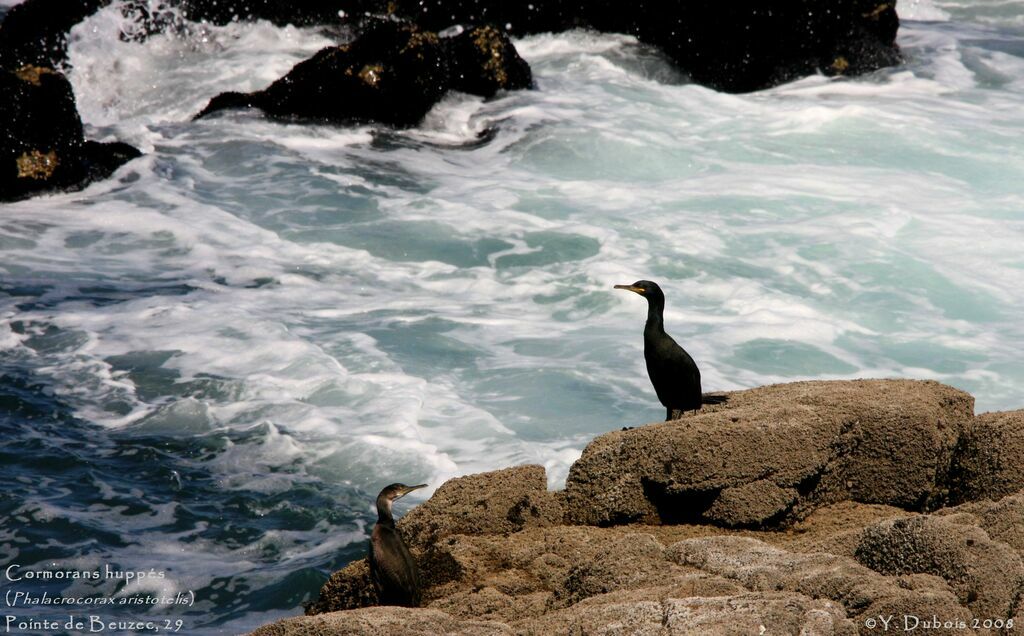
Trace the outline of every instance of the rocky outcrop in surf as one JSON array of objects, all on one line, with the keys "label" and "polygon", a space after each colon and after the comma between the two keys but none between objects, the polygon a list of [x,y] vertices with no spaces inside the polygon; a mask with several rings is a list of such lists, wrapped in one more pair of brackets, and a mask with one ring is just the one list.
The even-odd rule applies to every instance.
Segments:
[{"label": "rocky outcrop in surf", "polygon": [[428,629],[457,634],[619,633],[682,634],[768,633],[875,634],[885,619],[925,626],[936,619],[944,625],[927,633],[961,633],[967,624],[973,633],[999,634],[1024,620],[1024,475],[1011,457],[1024,442],[1023,411],[973,416],[972,396],[939,383],[892,380],[794,383],[731,393],[729,402],[681,419],[608,434],[595,438],[572,468],[565,491],[548,492],[542,467],[523,466],[451,480],[398,523],[420,564],[426,589],[423,609],[376,607],[365,561],[356,561],[333,575],[304,615],[257,629],[256,635],[418,633]]},{"label": "rocky outcrop in surf", "polygon": [[[756,7],[700,1],[667,5],[642,2],[625,10],[614,4],[559,0],[518,3],[434,0],[367,1],[227,0],[215,3],[184,0],[167,4],[187,19],[225,24],[238,19],[268,19],[278,24],[335,25],[361,24],[366,15],[389,16],[387,22],[376,21],[352,43],[325,49],[264,90],[247,94],[228,92],[215,96],[198,117],[224,109],[255,107],[274,117],[342,123],[377,122],[401,127],[414,126],[449,89],[490,97],[498,91],[530,87],[533,79],[528,65],[517,53],[507,34],[521,35],[582,27],[611,32],[626,32],[660,49],[695,81],[723,91],[741,92],[761,89],[815,72],[837,75],[863,73],[900,62],[895,38],[899,23],[894,3],[877,0],[845,0],[824,8],[811,0],[763,2]],[[44,96],[45,106],[35,98],[57,88],[37,91],[18,78],[45,75],[44,85],[58,82],[55,70],[66,62],[68,32],[76,24],[107,4],[110,0],[28,0],[10,9],[0,27],[0,69],[7,69],[3,80],[7,98],[0,124],[14,133],[0,150],[3,162],[0,200],[11,200],[50,190],[72,188],[107,175],[138,152],[124,144],[99,144],[81,139],[78,115],[66,117],[67,95]],[[144,23],[127,37],[141,38],[168,26],[167,10],[153,11],[147,3],[127,2],[120,9]],[[784,508],[788,494],[763,485],[728,493],[724,498],[765,497]],[[52,121],[53,130],[20,129],[26,121]],[[437,33],[454,25],[471,26],[452,38],[440,38]]]},{"label": "rocky outcrop in surf", "polygon": [[5,96],[0,102],[0,201],[11,201],[46,192],[81,188],[95,180],[108,178],[119,166],[142,153],[130,145],[118,142],[103,143],[86,140],[70,83],[61,73],[48,66],[23,65],[15,69],[0,69],[0,93]]},{"label": "rocky outcrop in surf", "polygon": [[696,82],[724,91],[744,92],[762,89],[811,74],[857,75],[900,63],[901,57],[895,41],[899,21],[894,0],[845,0],[823,4],[814,0],[772,0],[756,3],[726,3],[704,0],[670,3],[642,1],[629,4],[575,0],[537,0],[533,2],[506,2],[471,0],[334,0],[326,2],[271,0],[224,0],[214,3],[186,0],[181,4],[188,18],[224,24],[235,19],[266,19],[279,24],[328,24],[338,16],[391,15],[414,22],[426,29],[439,31],[456,24],[492,24],[518,36],[580,28],[634,35],[642,42],[659,48]]},{"label": "rocky outcrop in surf", "polygon": [[503,30],[488,25],[468,28],[454,36],[440,39],[445,50],[448,63],[448,79],[450,89],[487,98],[491,97],[503,90],[529,89],[533,83],[532,72],[527,62],[521,58],[508,36]]},{"label": "rocky outcrop in surf", "polygon": [[[519,3],[470,0],[332,0],[323,3],[310,0],[222,0],[218,2],[182,0],[168,3],[189,20],[225,24],[238,20],[265,19],[280,25],[293,24],[302,26],[356,24],[368,15],[397,17],[417,24],[425,30],[437,32],[455,25],[492,25],[516,36],[583,28],[634,35],[642,42],[659,48],[694,81],[722,91],[739,92],[759,90],[811,74],[857,75],[900,63],[901,57],[895,41],[899,23],[895,2],[883,0],[843,0],[824,5],[814,0],[774,0],[752,4],[699,0],[667,4],[642,1],[628,5],[580,0],[539,0]],[[29,0],[11,11],[12,28],[0,30],[0,59],[6,49],[16,50],[25,64],[63,59],[66,35],[69,28],[110,0],[71,2],[63,0]],[[123,9],[155,24],[141,27],[141,33],[161,29],[160,19],[143,3],[128,3]]]},{"label": "rocky outcrop in surf", "polygon": [[695,82],[726,92],[746,92],[760,90],[815,73],[854,76],[901,63],[896,37],[899,21],[894,0],[845,0],[823,4],[814,0],[774,0],[753,4],[716,2],[709,0],[668,3],[642,1],[626,6],[616,3],[575,0],[538,0],[534,2],[483,2],[476,0],[397,0],[388,3],[357,0],[323,3],[232,0],[218,3],[185,2],[187,16],[224,23],[240,16],[268,19],[279,24],[325,24],[338,15],[361,17],[367,12],[377,15],[389,14],[415,23],[428,30],[440,31],[457,24],[493,25],[518,36],[580,28],[634,35],[641,42],[658,48]]},{"label": "rocky outcrop in surf", "polygon": [[764,387],[732,393],[726,405],[707,407],[677,423],[665,423],[605,434],[591,442],[569,472],[565,493],[568,519],[578,524],[607,525],[634,522],[696,522],[731,527],[776,527],[801,519],[820,505],[846,500],[891,505],[914,510],[934,509],[947,501],[953,452],[973,419],[973,398],[968,394],[935,382],[861,380],[849,382],[804,382]]},{"label": "rocky outcrop in surf", "polygon": [[490,27],[471,28],[452,38],[442,38],[411,23],[381,21],[374,24],[352,43],[323,49],[311,58],[298,64],[287,74],[263,90],[246,94],[228,92],[218,95],[197,115],[197,119],[225,109],[255,107],[274,117],[339,123],[376,122],[402,127],[414,126],[451,89],[489,97],[500,91],[527,88],[533,83],[529,67],[519,56],[505,34]]},{"label": "rocky outcrop in surf", "polygon": [[618,3],[562,0],[518,3],[465,0],[395,0],[395,13],[429,28],[442,29],[453,23],[498,24],[516,35],[561,31],[579,27],[635,35],[640,42],[659,48],[695,82],[726,92],[746,92],[759,90],[819,72],[828,75],[857,75],[900,63],[901,57],[895,41],[899,23],[894,0],[843,0],[825,5],[814,0],[773,0],[755,3],[726,3],[707,0],[667,3],[643,0],[626,6]]}]

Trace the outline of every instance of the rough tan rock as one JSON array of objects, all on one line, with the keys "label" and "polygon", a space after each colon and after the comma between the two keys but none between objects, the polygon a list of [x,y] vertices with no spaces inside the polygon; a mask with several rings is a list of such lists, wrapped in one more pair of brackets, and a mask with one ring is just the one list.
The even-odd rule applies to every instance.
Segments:
[{"label": "rough tan rock", "polygon": [[950,488],[952,503],[960,503],[985,498],[996,500],[1024,489],[1024,409],[1007,412],[986,413],[974,418],[961,436],[953,463]]},{"label": "rough tan rock", "polygon": [[431,608],[447,612],[451,615],[464,618],[491,620],[509,623],[543,615],[548,611],[552,594],[548,592],[534,592],[520,595],[510,594],[495,587],[486,586],[470,590],[460,591],[444,597],[431,604]]},{"label": "rough tan rock", "polygon": [[398,526],[412,547],[424,548],[434,544],[443,537],[460,534],[508,534],[528,528],[558,525],[562,523],[563,510],[555,494],[547,490],[546,474],[543,467],[536,465],[526,465],[453,479],[444,483],[428,501],[409,512],[399,521]]},{"label": "rough tan rock", "polygon": [[443,612],[432,609],[382,606],[285,619],[262,627],[252,632],[252,636],[434,636],[441,634],[456,636],[512,636],[515,632],[508,626],[497,622],[457,619]]},{"label": "rough tan rock", "polygon": [[590,560],[573,565],[555,592],[555,596],[567,604],[573,604],[587,598],[616,590],[652,586],[662,583],[669,577],[668,566],[663,556],[664,547],[650,534],[630,534],[610,543],[605,551]]},{"label": "rough tan rock", "polygon": [[973,523],[985,530],[991,539],[1005,543],[1017,551],[1020,556],[1024,559],[1024,490],[996,501],[983,501],[965,504],[952,508],[938,511],[934,514],[940,516],[969,514]]},{"label": "rough tan rock", "polygon": [[[663,556],[664,546],[651,535],[628,528],[589,528],[577,526],[559,526],[547,528],[533,528],[511,535],[458,535],[445,538],[427,553],[437,562],[447,561],[454,574],[439,576],[422,560],[425,578],[442,583],[431,584],[426,593],[426,605],[455,617],[494,620],[509,623],[543,615],[555,609],[615,590],[672,584],[686,596],[714,596],[741,593],[746,590],[733,582],[667,561]],[[359,588],[359,581],[366,576],[365,563],[360,561],[335,574],[308,611],[312,613],[357,606],[366,590]],[[338,597],[347,591],[356,598]]]},{"label": "rough tan rock", "polygon": [[967,606],[977,618],[1008,618],[1012,616],[1019,591],[1024,580],[1024,565],[1019,554],[1006,544],[992,540],[984,530],[970,523],[970,515],[939,517],[920,515],[910,518],[885,521],[865,529],[855,554],[858,561],[876,571],[886,575],[931,574],[943,578],[957,595],[961,604]]},{"label": "rough tan rock", "polygon": [[[505,535],[530,527],[545,527],[562,523],[562,509],[554,493],[548,491],[544,468],[536,465],[527,465],[453,479],[443,484],[428,501],[409,512],[398,523],[398,527],[416,558],[426,586],[430,589],[454,580],[468,581],[480,579],[473,571],[482,567],[488,572],[493,566],[489,559],[467,544],[446,540],[454,535]],[[306,611],[309,615],[368,606],[376,604],[376,595],[370,582],[368,565],[365,560],[360,560],[335,573],[322,588],[318,598],[307,606]]]},{"label": "rough tan rock", "polygon": [[662,544],[649,534],[632,532],[627,529],[605,530],[572,526],[561,526],[549,528],[535,528],[508,537],[495,535],[470,536],[464,535],[448,538],[432,551],[452,561],[460,572],[459,576],[445,584],[439,595],[450,596],[456,592],[490,587],[513,596],[545,592],[550,598],[548,606],[563,606],[587,597],[623,587],[635,587],[644,582],[664,583],[666,574],[675,567],[664,559]]},{"label": "rough tan rock", "polygon": [[[795,524],[782,533],[758,533],[765,541],[794,552],[812,553],[823,552],[853,558],[857,546],[864,528],[884,520],[910,516],[914,514],[895,507],[876,504],[863,504],[850,501],[844,501],[817,509],[804,519]],[[783,540],[790,536],[793,540]]]},{"label": "rough tan rock", "polygon": [[791,509],[800,496],[795,488],[782,488],[770,480],[762,479],[737,486],[723,489],[708,510],[704,513],[704,517],[718,525],[729,527],[746,527],[769,522],[776,517],[783,515]]},{"label": "rough tan rock", "polygon": [[[493,628],[517,634],[757,634],[762,623],[771,634],[848,634],[867,619],[879,616],[939,616],[947,620],[970,620],[972,613],[950,584],[938,575],[919,573],[885,576],[846,557],[830,554],[794,552],[778,546],[813,546],[828,542],[826,537],[848,533],[852,524],[878,523],[878,518],[894,511],[888,507],[846,503],[820,510],[790,532],[734,531],[732,535],[703,536],[681,540],[664,549],[665,541],[688,534],[724,531],[706,527],[631,526],[606,528],[571,526],[532,528],[510,535],[451,536],[441,541],[459,562],[465,576],[428,590],[428,609],[439,611],[455,623],[433,627],[455,633],[471,633],[481,619]],[[265,632],[270,633],[378,634],[376,623],[313,623],[321,632]],[[400,633],[415,633],[400,615],[388,628]],[[967,523],[973,515],[959,512],[957,520]],[[298,622],[288,627],[312,629],[311,624]],[[939,629],[927,633],[958,633]]]},{"label": "rough tan rock", "polygon": [[902,380],[861,380],[836,382],[802,382],[764,387],[730,394],[729,402],[678,420],[609,433],[594,439],[570,470],[565,493],[567,519],[579,524],[604,525],[634,522],[702,522],[746,526],[786,523],[802,518],[818,506],[846,499],[922,510],[944,499],[951,458],[960,435],[972,418],[973,397],[940,383]]},{"label": "rough tan rock", "polygon": [[829,554],[802,554],[788,552],[754,539],[739,537],[710,537],[679,542],[666,549],[666,556],[677,563],[694,567],[736,581],[751,591],[781,591],[799,593],[811,598],[832,600],[844,606],[848,615],[856,621],[882,613],[888,614],[906,611],[928,611],[955,618],[969,619],[970,614],[950,591],[931,586],[925,589],[911,589],[894,578],[886,577],[848,558]]},{"label": "rough tan rock", "polygon": [[518,633],[542,635],[555,634],[611,634],[665,636],[736,636],[748,634],[779,635],[803,634],[807,636],[856,635],[857,629],[853,622],[847,619],[841,605],[825,600],[815,600],[799,594],[771,592],[702,597],[685,595],[685,590],[676,586],[639,590],[626,590],[588,599],[570,608],[553,612],[541,618],[516,624]]},{"label": "rough tan rock", "polygon": [[305,607],[305,614],[311,615],[340,610],[354,609],[376,605],[379,601],[371,579],[368,563],[365,558],[351,563],[344,568],[333,573],[326,583],[321,587],[318,597]]},{"label": "rough tan rock", "polygon": [[[902,631],[918,620],[917,633],[946,634],[997,634],[998,627],[974,629],[973,619],[1024,620],[1024,490],[995,501],[976,501],[922,515],[914,512],[968,493],[957,484],[974,484],[970,497],[1003,492],[1014,484],[1012,457],[978,451],[982,431],[1003,431],[997,441],[1010,449],[1014,433],[1002,413],[972,420],[970,396],[932,382],[863,381],[800,383],[733,394],[729,404],[672,422],[600,437],[574,467],[567,493],[547,493],[543,468],[526,466],[453,480],[400,522],[424,571],[426,607],[413,614],[401,608],[322,615],[326,622],[284,621],[274,633],[373,634],[455,633],[460,634],[748,634],[876,634],[883,616]],[[364,562],[357,562],[334,575],[310,611],[359,606],[372,592]],[[587,515],[603,525],[561,525]],[[973,473],[963,470],[962,462],[981,456]],[[618,524],[633,516],[659,525]],[[662,524],[693,519],[703,524]]]}]

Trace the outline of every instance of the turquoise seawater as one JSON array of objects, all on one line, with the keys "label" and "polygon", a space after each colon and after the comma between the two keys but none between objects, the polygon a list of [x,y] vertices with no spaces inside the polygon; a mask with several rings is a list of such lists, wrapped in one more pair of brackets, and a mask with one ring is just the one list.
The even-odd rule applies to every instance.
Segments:
[{"label": "turquoise seawater", "polygon": [[611,286],[646,278],[660,282],[668,298],[666,326],[701,366],[705,390],[730,390],[792,380],[879,377],[934,379],[972,392],[978,411],[1024,408],[1024,2],[921,2],[901,2],[903,65],[854,79],[813,77],[758,93],[728,96],[688,83],[655,52],[624,36],[578,32],[527,37],[515,43],[535,72],[537,88],[489,100],[451,94],[413,131],[274,123],[252,112],[189,121],[215,92],[261,88],[331,40],[314,30],[255,24],[192,28],[137,44],[117,39],[128,25],[113,6],[73,30],[69,73],[91,137],[132,142],[147,154],[88,190],[0,206],[0,457],[6,478],[0,499],[0,566],[34,570],[155,569],[166,576],[138,581],[5,581],[5,589],[67,596],[196,593],[192,607],[66,608],[20,605],[11,612],[40,619],[70,613],[182,620],[189,634],[238,633],[273,618],[297,614],[330,572],[364,553],[376,492],[390,482],[439,484],[450,477],[522,463],[542,463],[556,489],[591,437],[663,418],[641,357],[645,301]]}]

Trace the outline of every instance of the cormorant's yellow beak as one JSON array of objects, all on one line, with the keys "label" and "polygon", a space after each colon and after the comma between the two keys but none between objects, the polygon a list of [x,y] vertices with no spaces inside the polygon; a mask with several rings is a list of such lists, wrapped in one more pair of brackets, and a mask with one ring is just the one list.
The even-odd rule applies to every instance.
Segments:
[{"label": "cormorant's yellow beak", "polygon": [[637,287],[632,285],[614,285],[614,289],[622,289],[626,290],[631,291],[640,295],[645,295],[645,289],[641,287]]}]

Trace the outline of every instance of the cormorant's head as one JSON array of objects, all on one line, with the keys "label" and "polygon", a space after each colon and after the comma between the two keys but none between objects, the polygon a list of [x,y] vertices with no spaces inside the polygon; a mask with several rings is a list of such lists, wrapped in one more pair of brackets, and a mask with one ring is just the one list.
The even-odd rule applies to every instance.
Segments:
[{"label": "cormorant's head", "polygon": [[639,280],[630,285],[615,285],[614,288],[628,290],[643,296],[649,300],[664,301],[664,295],[660,287],[654,282],[646,280]]},{"label": "cormorant's head", "polygon": [[413,486],[409,486],[399,483],[394,483],[384,488],[379,494],[376,501],[379,522],[383,521],[389,524],[393,524],[392,513],[392,505],[394,501],[402,497],[415,490],[426,487],[427,483]]},{"label": "cormorant's head", "polygon": [[389,504],[415,490],[423,488],[428,484],[422,484],[413,486],[409,486],[399,483],[393,483],[382,490],[378,496],[378,501],[383,500],[387,501]]}]

